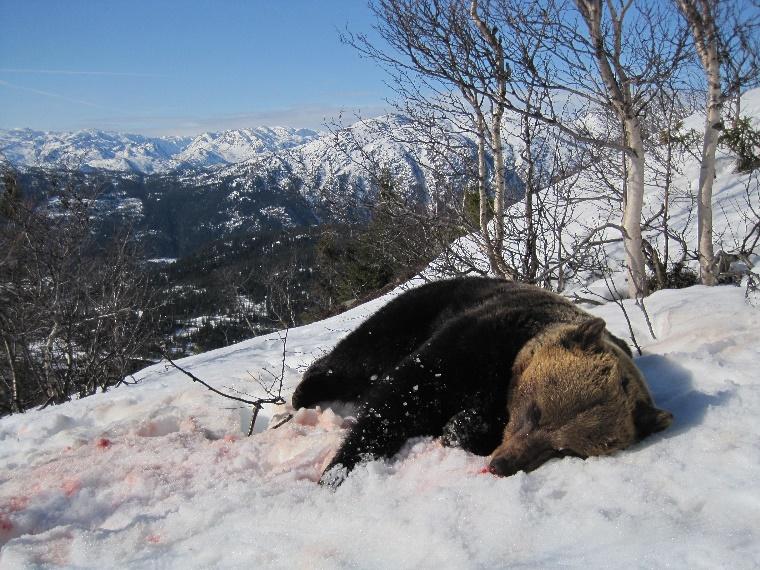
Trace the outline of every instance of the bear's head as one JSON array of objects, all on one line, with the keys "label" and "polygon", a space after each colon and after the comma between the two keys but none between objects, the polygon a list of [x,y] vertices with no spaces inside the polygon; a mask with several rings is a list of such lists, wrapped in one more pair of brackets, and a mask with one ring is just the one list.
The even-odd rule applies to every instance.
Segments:
[{"label": "bear's head", "polygon": [[490,470],[497,475],[508,476],[520,471],[531,471],[553,457],[572,456],[583,457],[610,454],[634,444],[649,435],[667,428],[672,420],[672,414],[656,408],[643,378],[628,353],[609,338],[603,319],[592,319],[577,325],[559,324],[528,343],[519,353],[514,363],[508,401],[509,418],[502,443],[492,454]]}]

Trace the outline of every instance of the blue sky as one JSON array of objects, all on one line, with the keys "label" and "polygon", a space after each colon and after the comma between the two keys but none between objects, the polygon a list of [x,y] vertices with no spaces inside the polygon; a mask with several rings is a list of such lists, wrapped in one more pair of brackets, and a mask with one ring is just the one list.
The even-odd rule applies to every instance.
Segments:
[{"label": "blue sky", "polygon": [[340,43],[337,31],[347,26],[353,31],[371,32],[373,16],[363,0],[0,0],[0,128],[26,127],[43,130],[71,130],[93,128],[148,134],[193,134],[204,131],[260,125],[278,125],[317,128],[342,110],[350,116],[359,110],[364,117],[381,114],[391,93],[384,83],[386,76],[372,61],[361,59],[351,48]]}]

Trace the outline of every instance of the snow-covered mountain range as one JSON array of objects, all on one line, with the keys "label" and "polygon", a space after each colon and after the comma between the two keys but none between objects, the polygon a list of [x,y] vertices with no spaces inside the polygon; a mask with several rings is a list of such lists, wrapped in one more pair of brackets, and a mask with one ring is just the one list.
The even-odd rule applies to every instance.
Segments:
[{"label": "snow-covered mountain range", "polygon": [[[457,192],[465,186],[456,177],[469,165],[475,164],[476,144],[464,134],[454,134],[440,144],[426,145],[411,120],[397,114],[360,121],[336,132],[323,133],[280,127],[261,127],[203,134],[195,137],[159,137],[91,131],[52,133],[21,129],[0,131],[0,164],[11,164],[24,178],[22,188],[51,188],[50,179],[81,188],[98,188],[99,210],[105,215],[127,216],[140,232],[160,236],[151,241],[158,256],[180,256],[184,247],[164,247],[159,244],[178,242],[174,237],[163,238],[167,227],[192,226],[198,234],[221,237],[232,232],[255,232],[275,226],[299,226],[334,220],[355,221],[366,215],[365,207],[372,201],[365,199],[378,191],[380,178],[390,176],[395,187],[408,198],[422,204],[434,204],[443,192]],[[166,217],[178,217],[167,225]]]},{"label": "snow-covered mountain range", "polygon": [[194,137],[180,137],[172,136],[156,137],[91,130],[71,132],[45,132],[26,129],[0,130],[0,156],[16,167],[30,167],[78,169],[100,169],[121,172],[131,172],[147,174],[162,173],[185,168],[205,168],[242,162],[263,154],[277,153],[317,139],[319,134],[312,130],[281,127],[255,127],[212,133],[204,133]]},{"label": "snow-covered mountain range", "polygon": [[[92,130],[69,132],[45,132],[28,129],[0,130],[0,160],[20,169],[37,168],[52,170],[109,171],[116,174],[161,174],[202,170],[223,177],[230,175],[242,176],[253,171],[283,169],[290,171],[317,185],[331,178],[346,174],[363,177],[368,158],[387,168],[404,183],[426,183],[422,166],[433,164],[435,160],[412,132],[413,124],[405,117],[394,114],[358,122],[337,132],[319,133],[311,130],[282,127],[256,127],[201,134],[194,137],[157,137]],[[447,146],[474,150],[472,140],[460,135]]]},{"label": "snow-covered mountain range", "polygon": [[[326,195],[332,200],[342,196],[354,202],[375,187],[379,176],[390,174],[396,187],[422,203],[431,203],[443,187],[457,191],[456,175],[475,161],[475,142],[465,134],[450,134],[445,142],[416,132],[414,124],[403,116],[392,114],[358,122],[335,132],[319,133],[310,130],[279,127],[260,127],[201,134],[195,137],[154,137],[98,131],[81,131],[69,133],[40,132],[28,129],[0,130],[0,164],[7,164],[20,171],[93,173],[112,179],[158,176],[172,176],[182,183],[198,186],[217,187],[223,184],[237,189],[229,199],[234,200],[243,194],[265,190],[273,193],[296,190],[304,200],[317,208]],[[507,160],[507,169],[511,170],[514,161]],[[434,140],[437,144],[424,144],[424,140]],[[446,180],[442,181],[440,173],[445,172]]]}]

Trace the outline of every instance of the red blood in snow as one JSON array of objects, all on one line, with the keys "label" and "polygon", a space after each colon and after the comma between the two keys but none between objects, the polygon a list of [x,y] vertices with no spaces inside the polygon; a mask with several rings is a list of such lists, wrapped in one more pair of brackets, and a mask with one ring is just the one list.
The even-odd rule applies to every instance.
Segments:
[{"label": "red blood in snow", "polygon": [[79,480],[71,479],[64,482],[61,486],[61,488],[68,497],[70,497],[77,493],[81,489],[81,484]]},{"label": "red blood in snow", "polygon": [[13,525],[10,520],[6,517],[2,515],[0,515],[0,532],[9,532],[13,529]]},{"label": "red blood in snow", "polygon": [[7,505],[7,509],[11,512],[17,512],[23,510],[27,507],[29,502],[29,498],[25,496],[21,496],[17,497],[12,497],[9,501]]},{"label": "red blood in snow", "polygon": [[238,438],[236,435],[232,434],[228,434],[224,436],[223,439],[226,442],[234,442],[238,440]]},{"label": "red blood in snow", "polygon": [[157,534],[153,534],[146,537],[146,541],[153,544],[156,544],[161,542],[161,536]]},{"label": "red blood in snow", "polygon": [[109,439],[105,438],[101,438],[97,440],[96,445],[99,448],[105,449],[111,447],[112,443]]},{"label": "red blood in snow", "polygon": [[492,473],[492,472],[488,466],[484,466],[477,472],[480,474],[488,474]]}]

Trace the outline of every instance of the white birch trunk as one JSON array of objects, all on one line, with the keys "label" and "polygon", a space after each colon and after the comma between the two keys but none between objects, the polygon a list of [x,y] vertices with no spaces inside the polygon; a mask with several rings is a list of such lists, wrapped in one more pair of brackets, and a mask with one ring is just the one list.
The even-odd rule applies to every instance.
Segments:
[{"label": "white birch trunk", "polygon": [[502,45],[495,33],[478,15],[478,0],[471,0],[470,15],[481,35],[492,51],[494,56],[494,66],[493,71],[496,82],[496,92],[492,94],[491,133],[491,144],[494,160],[494,212],[493,221],[495,228],[493,240],[489,240],[491,270],[507,279],[515,279],[514,271],[504,262],[503,254],[505,231],[505,223],[504,219],[506,184],[504,173],[504,155],[501,131],[501,124],[505,108],[506,86],[507,76]]},{"label": "white birch trunk", "polygon": [[20,410],[20,400],[18,390],[18,385],[17,381],[16,368],[11,350],[6,339],[4,339],[4,345],[8,362],[9,370],[11,377],[11,413],[18,413]]},{"label": "white birch trunk", "polygon": [[643,298],[648,292],[646,279],[645,262],[642,245],[641,222],[641,217],[643,205],[645,161],[644,147],[638,118],[625,120],[625,125],[629,146],[633,152],[628,152],[627,163],[626,192],[623,216],[623,231],[625,255],[628,277],[628,293],[630,298]]},{"label": "white birch trunk", "polygon": [[706,112],[706,120],[700,170],[697,219],[698,225],[698,237],[700,272],[702,284],[711,286],[717,283],[714,258],[712,197],[715,174],[715,159],[722,117],[722,95],[720,85],[720,74],[717,50],[711,49],[710,64],[707,70],[708,82],[708,100]]},{"label": "white birch trunk", "polygon": [[495,229],[494,248],[501,259],[501,254],[504,244],[504,214],[505,198],[504,155],[501,132],[501,122],[503,111],[493,113],[492,136],[492,144],[494,160],[494,182],[495,186],[494,195],[494,217]]},{"label": "white birch trunk", "polygon": [[480,230],[486,243],[490,243],[490,238],[488,230],[488,199],[486,182],[487,178],[486,149],[486,145],[485,126],[483,117],[479,115],[477,125],[478,179],[479,211],[479,220]]},{"label": "white birch trunk", "polygon": [[[600,76],[605,86],[611,109],[622,123],[625,132],[626,154],[626,185],[624,195],[622,229],[628,280],[628,293],[631,298],[642,298],[648,294],[644,256],[642,248],[641,223],[644,189],[645,155],[640,125],[633,102],[628,81],[621,58],[623,31],[622,19],[626,8],[622,10],[620,16],[614,11],[611,4],[607,4],[611,17],[615,48],[611,56],[605,47],[602,17],[603,8],[601,0],[588,1],[576,0],[577,5],[588,27],[591,42],[595,49],[594,56],[599,65]],[[617,77],[613,68],[619,71]]]},{"label": "white birch trunk", "polygon": [[478,112],[477,127],[478,155],[478,185],[479,207],[479,221],[480,231],[482,239],[480,243],[481,250],[486,256],[489,261],[489,265],[491,270],[494,274],[501,275],[500,267],[494,249],[494,245],[490,235],[489,224],[490,218],[488,209],[489,201],[487,187],[486,137],[485,126],[485,120],[482,114]]},{"label": "white birch trunk", "polygon": [[699,180],[697,221],[698,229],[698,247],[701,282],[706,285],[715,285],[717,281],[715,271],[712,229],[712,193],[715,174],[715,158],[722,117],[722,98],[720,61],[718,55],[718,36],[713,11],[714,5],[708,0],[678,0],[678,5],[691,30],[696,50],[705,72],[707,83],[706,119]]},{"label": "white birch trunk", "polygon": [[51,330],[43,346],[43,370],[47,393],[48,397],[52,399],[61,397],[61,392],[58,388],[58,384],[54,377],[52,352],[54,343],[57,337],[59,326],[57,322],[54,322]]}]

